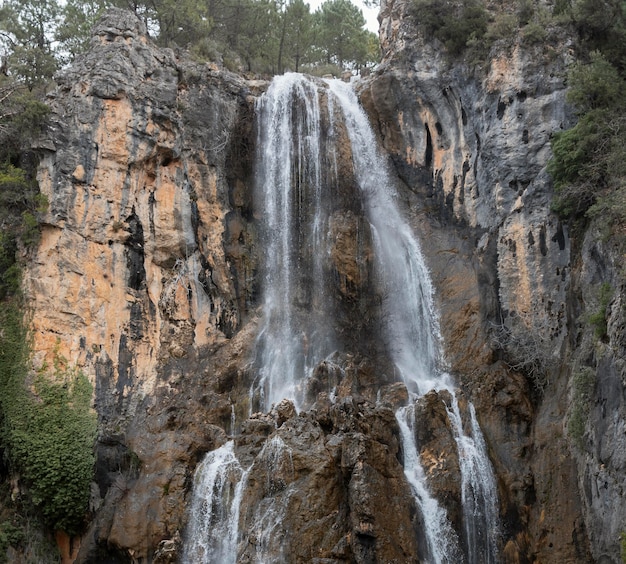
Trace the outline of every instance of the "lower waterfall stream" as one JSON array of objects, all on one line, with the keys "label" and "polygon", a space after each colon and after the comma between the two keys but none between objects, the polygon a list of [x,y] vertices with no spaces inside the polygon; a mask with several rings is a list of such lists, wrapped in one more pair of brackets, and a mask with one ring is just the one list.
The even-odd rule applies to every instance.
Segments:
[{"label": "lower waterfall stream", "polygon": [[[267,411],[285,397],[292,400],[297,409],[305,409],[304,384],[316,366],[343,347],[343,339],[332,320],[337,308],[328,264],[333,251],[330,233],[331,216],[337,206],[337,185],[342,179],[337,138],[342,135],[349,140],[354,179],[371,240],[373,282],[380,297],[380,318],[376,323],[396,376],[408,388],[409,404],[396,410],[396,418],[400,429],[405,475],[423,522],[424,560],[433,564],[447,563],[492,564],[498,561],[498,505],[496,484],[484,441],[471,402],[461,410],[452,379],[445,371],[438,320],[430,277],[417,238],[395,204],[398,196],[368,119],[350,85],[334,80],[319,82],[296,73],[276,77],[257,105],[258,144],[256,169],[257,197],[264,211],[261,219],[263,319],[256,346],[255,377],[250,388],[250,409]],[[183,557],[184,563],[237,563],[240,535],[240,505],[250,470],[242,467],[236,457],[233,440],[207,455],[196,471]],[[455,531],[444,509],[430,492],[414,428],[416,402],[431,390],[440,391],[450,398],[446,405],[460,467],[464,531]],[[253,562],[280,562],[276,550],[267,551],[274,529],[280,525],[283,510],[274,498],[255,508],[252,528],[257,548]],[[277,436],[269,439],[258,456],[275,471],[289,472],[290,450]]]}]

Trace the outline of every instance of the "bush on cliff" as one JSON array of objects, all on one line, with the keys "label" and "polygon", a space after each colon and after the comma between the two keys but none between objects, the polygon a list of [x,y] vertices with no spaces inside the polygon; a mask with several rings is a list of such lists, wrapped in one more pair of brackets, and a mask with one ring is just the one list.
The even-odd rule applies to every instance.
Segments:
[{"label": "bush on cliff", "polygon": [[489,15],[480,0],[462,0],[458,2],[442,2],[438,0],[414,0],[414,8],[418,25],[422,30],[426,37],[434,37],[443,43],[450,54],[459,55],[465,50],[470,40],[479,40],[485,35],[489,19]]},{"label": "bush on cliff", "polygon": [[591,53],[589,62],[578,62],[570,69],[568,100],[575,108],[579,117],[575,126],[554,136],[552,143],[553,155],[548,167],[555,184],[556,196],[552,207],[564,217],[577,217],[602,215],[608,223],[623,222],[626,218],[626,102],[623,97],[626,81],[615,66],[608,61],[602,53],[596,51]]},{"label": "bush on cliff", "polygon": [[78,533],[84,525],[94,461],[93,447],[96,430],[96,418],[90,407],[92,390],[89,382],[82,373],[67,366],[63,358],[56,354],[53,370],[45,370],[33,375],[29,369],[29,340],[18,298],[14,296],[10,302],[5,302],[0,316],[0,405],[2,420],[1,442],[12,471],[19,475],[34,508],[48,527],[65,531],[70,535]]}]

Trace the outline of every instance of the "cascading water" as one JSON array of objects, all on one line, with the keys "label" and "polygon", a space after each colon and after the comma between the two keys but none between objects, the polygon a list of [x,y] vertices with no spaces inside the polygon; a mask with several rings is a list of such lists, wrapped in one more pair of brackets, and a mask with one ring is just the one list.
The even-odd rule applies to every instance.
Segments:
[{"label": "cascading water", "polygon": [[314,366],[333,351],[333,331],[328,319],[332,318],[323,271],[328,252],[326,241],[328,210],[324,205],[323,192],[323,175],[332,173],[332,167],[324,167],[318,87],[300,74],[289,73],[275,78],[267,92],[259,101],[257,109],[259,128],[258,145],[261,149],[256,168],[257,181],[256,194],[264,213],[261,236],[266,248],[263,263],[264,301],[263,305],[264,323],[258,339],[258,373],[251,390],[251,407],[266,409],[282,398],[290,398],[299,403],[298,385]]},{"label": "cascading water", "polygon": [[448,519],[445,511],[430,493],[426,485],[426,478],[420,462],[412,423],[414,419],[414,403],[400,409],[396,415],[399,425],[404,451],[404,471],[418,506],[422,511],[425,530],[425,539],[427,546],[427,554],[430,561],[438,563],[448,562],[449,563],[462,562],[463,558],[459,545],[459,540]]},{"label": "cascading water", "polygon": [[457,399],[453,394],[452,404],[448,409],[449,416],[454,432],[461,463],[462,485],[462,501],[466,540],[468,547],[468,564],[495,564],[497,560],[497,541],[499,533],[498,527],[499,521],[498,517],[497,488],[495,480],[487,454],[487,448],[477,421],[474,407],[470,402],[468,406],[470,433],[463,433],[463,424]]},{"label": "cascading water", "polygon": [[[471,405],[472,435],[464,431],[453,386],[447,373],[441,369],[440,336],[429,273],[416,238],[400,214],[394,200],[396,196],[385,162],[377,150],[374,134],[353,90],[345,83],[334,81],[328,84],[339,102],[350,138],[356,177],[363,196],[375,243],[375,263],[383,300],[384,337],[390,354],[413,399],[431,390],[448,390],[454,399],[450,420],[454,430],[462,478],[462,490],[468,561],[473,564],[495,562],[497,551],[498,520],[495,481],[482,436]],[[426,535],[432,561],[438,563],[460,561],[454,532],[424,485],[423,471],[416,468],[419,462],[411,421],[413,413],[410,405],[399,410],[396,415],[401,429],[405,454],[405,474],[413,489],[416,500],[427,522]],[[447,539],[443,549],[441,538]]]},{"label": "cascading water", "polygon": [[[337,149],[332,145],[336,124],[344,124],[350,143],[355,178],[371,232],[376,286],[382,301],[382,338],[398,374],[409,390],[411,403],[396,413],[403,441],[404,472],[424,521],[425,558],[431,563],[494,563],[497,558],[498,511],[495,481],[472,405],[468,406],[469,429],[466,433],[451,379],[442,368],[440,334],[430,278],[417,239],[397,208],[395,189],[366,116],[348,84],[329,80],[324,87],[296,73],[277,77],[257,105],[258,132],[257,195],[263,214],[261,229],[265,252],[263,263],[263,322],[257,342],[256,375],[250,390],[250,408],[267,410],[282,398],[289,398],[302,408],[301,386],[315,367],[341,346],[332,321],[335,313],[327,273],[330,254],[329,227],[337,179]],[[232,442],[223,447],[209,454],[197,471],[185,562],[236,562],[237,556],[239,505],[248,474],[235,459]],[[462,481],[464,544],[458,537],[441,506],[428,490],[425,473],[421,466],[415,432],[415,400],[432,389],[448,391],[453,399],[447,411],[458,450]],[[267,494],[250,514],[254,523],[247,528],[255,540],[257,562],[264,562],[281,551],[272,544],[291,493],[289,489],[276,493],[269,486]],[[257,458],[284,470],[290,459],[285,444],[276,437],[269,439]],[[327,113],[321,111],[320,99],[327,99]]]},{"label": "cascading water", "polygon": [[192,502],[190,510],[191,519],[187,530],[183,562],[190,564],[236,564],[239,514],[241,499],[246,482],[248,472],[243,470],[234,454],[234,442],[230,441],[221,447],[208,453],[196,470]]}]

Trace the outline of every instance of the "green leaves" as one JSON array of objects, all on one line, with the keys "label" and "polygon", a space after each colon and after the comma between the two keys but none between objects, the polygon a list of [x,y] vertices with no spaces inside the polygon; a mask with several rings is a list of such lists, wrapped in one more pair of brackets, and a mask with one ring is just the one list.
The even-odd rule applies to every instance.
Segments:
[{"label": "green leaves", "polygon": [[556,134],[552,141],[553,158],[548,164],[548,169],[554,181],[556,193],[552,208],[564,217],[602,214],[609,223],[626,219],[626,103],[623,98],[626,82],[616,68],[600,52],[592,52],[588,63],[577,62],[572,68],[569,75],[570,88],[568,99],[575,107],[579,117],[578,123],[570,129]]},{"label": "green leaves", "polygon": [[319,30],[317,37],[320,46],[328,63],[336,62],[341,68],[347,63],[355,63],[364,56],[367,49],[367,33],[364,29],[365,20],[360,9],[347,0],[327,0],[320,8],[316,15],[316,21]]},{"label": "green leaves", "polygon": [[571,87],[567,96],[568,101],[575,107],[580,116],[593,111],[605,109],[616,110],[622,105],[624,88],[626,83],[617,70],[599,51],[593,51],[590,55],[590,61],[586,63],[578,62],[570,69],[569,80]]},{"label": "green leaves", "polygon": [[70,535],[77,534],[83,527],[94,463],[93,446],[96,434],[96,418],[90,407],[92,389],[89,381],[80,371],[68,367],[63,359],[57,354],[53,373],[38,373],[29,386],[28,355],[28,338],[17,303],[6,304],[0,319],[0,405],[3,418],[2,441],[8,452],[13,469],[19,473],[27,486],[31,501],[49,527],[66,531]]},{"label": "green leaves", "polygon": [[480,39],[486,34],[489,16],[480,0],[462,0],[454,2],[442,2],[438,0],[414,0],[414,8],[418,25],[428,37],[434,37],[440,40],[445,46],[448,52],[453,55],[459,55],[465,50],[471,40],[475,41]]}]

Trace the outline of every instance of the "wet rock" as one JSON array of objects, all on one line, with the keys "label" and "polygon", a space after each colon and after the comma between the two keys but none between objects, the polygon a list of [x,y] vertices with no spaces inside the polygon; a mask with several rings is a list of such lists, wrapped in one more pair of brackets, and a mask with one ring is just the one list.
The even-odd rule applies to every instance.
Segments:
[{"label": "wet rock", "polygon": [[451,400],[449,392],[445,391],[437,392],[431,391],[416,402],[414,412],[414,428],[418,444],[420,459],[428,478],[428,484],[433,494],[446,508],[449,520],[454,524],[455,531],[462,530],[462,505],[461,486],[462,482],[459,461],[459,453],[450,420],[448,411]]}]

